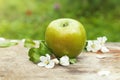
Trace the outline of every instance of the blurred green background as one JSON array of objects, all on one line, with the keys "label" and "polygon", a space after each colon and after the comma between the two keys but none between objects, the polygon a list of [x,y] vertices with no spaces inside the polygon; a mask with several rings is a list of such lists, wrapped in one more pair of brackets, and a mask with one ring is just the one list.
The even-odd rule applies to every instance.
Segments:
[{"label": "blurred green background", "polygon": [[48,25],[52,20],[60,18],[72,18],[77,20],[81,22],[84,26],[86,30],[88,39],[96,39],[96,37],[103,36],[107,36],[109,42],[119,42],[120,40],[120,0],[0,0],[0,37],[3,37],[11,39],[19,39],[28,38],[40,40],[38,39],[44,39],[44,36],[45,30]]}]

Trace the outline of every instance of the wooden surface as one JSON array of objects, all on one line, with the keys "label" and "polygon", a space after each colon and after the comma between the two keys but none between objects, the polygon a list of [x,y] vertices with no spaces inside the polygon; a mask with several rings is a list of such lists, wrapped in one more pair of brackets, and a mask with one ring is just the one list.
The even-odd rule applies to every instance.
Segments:
[{"label": "wooden surface", "polygon": [[[0,80],[120,80],[120,43],[107,43],[107,48],[108,46],[111,51],[108,53],[101,54],[86,52],[82,52],[80,56],[78,57],[78,61],[76,64],[68,66],[68,67],[59,66],[59,65],[52,69],[47,69],[43,67],[39,67],[28,60],[28,54],[27,56],[28,49],[27,49],[23,47],[23,43],[21,43],[18,45],[7,48],[0,48]],[[99,75],[98,73],[103,70],[111,72],[108,74],[110,75]],[[102,56],[103,56],[103,58],[99,57]]]}]

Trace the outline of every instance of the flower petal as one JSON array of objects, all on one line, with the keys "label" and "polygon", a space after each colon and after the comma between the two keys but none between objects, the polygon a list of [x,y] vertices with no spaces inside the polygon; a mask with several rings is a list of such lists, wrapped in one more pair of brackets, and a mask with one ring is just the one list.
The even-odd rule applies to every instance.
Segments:
[{"label": "flower petal", "polygon": [[91,46],[93,43],[94,42],[90,40],[86,41],[88,42],[88,46]]},{"label": "flower petal", "polygon": [[96,58],[101,59],[103,59],[107,56],[103,55],[97,55]]},{"label": "flower petal", "polygon": [[40,61],[42,62],[47,61],[47,57],[43,56],[40,56]]},{"label": "flower petal", "polygon": [[56,64],[59,64],[59,60],[56,58],[51,60]]},{"label": "flower petal", "polygon": [[107,37],[105,36],[101,37],[98,37],[97,40],[101,43],[99,44],[104,45],[107,40]]},{"label": "flower petal", "polygon": [[46,64],[42,62],[41,62],[36,65],[40,66],[46,66]]},{"label": "flower petal", "polygon": [[106,70],[102,70],[98,72],[98,75],[101,76],[110,76],[108,75],[112,72]]},{"label": "flower petal", "polygon": [[101,49],[102,52],[109,52],[109,48],[108,50],[107,47],[103,46]]},{"label": "flower petal", "polygon": [[51,59],[49,62],[50,63],[45,66],[47,68],[52,68],[56,65],[55,64]]},{"label": "flower petal", "polygon": [[95,40],[91,41],[89,39],[88,43],[87,47],[86,45],[87,51],[98,52],[96,51],[100,50],[101,46],[99,42],[100,41]]},{"label": "flower petal", "polygon": [[91,51],[92,49],[91,45],[93,45],[93,41],[89,40],[86,42],[88,42],[86,47],[87,51]]},{"label": "flower petal", "polygon": [[70,64],[69,59],[69,57],[68,56],[64,56],[60,58],[60,64],[64,66],[68,66]]},{"label": "flower petal", "polygon": [[49,54],[46,54],[47,59],[50,60],[51,58]]},{"label": "flower petal", "polygon": [[86,47],[87,51],[91,51],[92,50],[91,46],[88,46]]}]

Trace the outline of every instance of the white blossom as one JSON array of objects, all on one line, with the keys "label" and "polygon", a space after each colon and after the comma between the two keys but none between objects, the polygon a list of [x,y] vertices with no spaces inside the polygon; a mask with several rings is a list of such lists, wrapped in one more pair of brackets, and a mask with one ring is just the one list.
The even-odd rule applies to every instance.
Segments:
[{"label": "white blossom", "polygon": [[101,37],[99,37],[98,36],[97,41],[99,41],[100,45],[103,46],[104,46],[105,42],[107,41],[107,37],[105,36]]},{"label": "white blossom", "polygon": [[96,52],[100,51],[103,52],[109,52],[109,50],[105,45],[106,40],[107,42],[107,37],[103,36],[104,37],[98,37],[97,40],[88,40],[88,43],[86,47],[87,51]]},{"label": "white blossom", "polygon": [[96,58],[101,59],[107,58],[106,57],[106,55],[96,55]]},{"label": "white blossom", "polygon": [[107,37],[105,36],[101,37],[98,37],[97,39],[99,42],[101,46],[101,47],[100,51],[103,52],[109,52],[109,50],[105,45],[106,40],[107,42]]},{"label": "white blossom", "polygon": [[103,46],[102,45],[101,52],[109,52],[109,49],[107,47]]},{"label": "white blossom", "polygon": [[93,40],[89,40],[87,46],[86,45],[87,51],[98,52],[96,51],[100,50],[101,46],[99,42],[100,41],[95,40],[91,41]]},{"label": "white blossom", "polygon": [[102,70],[98,72],[98,75],[101,76],[109,76],[109,75],[111,72],[107,70]]},{"label": "white blossom", "polygon": [[53,68],[55,65],[54,61],[52,61],[49,54],[46,54],[46,56],[41,56],[40,59],[40,63],[39,61],[38,66],[42,66],[48,68]]},{"label": "white blossom", "polygon": [[62,66],[66,66],[70,65],[69,58],[68,56],[64,56],[60,58],[60,63]]}]

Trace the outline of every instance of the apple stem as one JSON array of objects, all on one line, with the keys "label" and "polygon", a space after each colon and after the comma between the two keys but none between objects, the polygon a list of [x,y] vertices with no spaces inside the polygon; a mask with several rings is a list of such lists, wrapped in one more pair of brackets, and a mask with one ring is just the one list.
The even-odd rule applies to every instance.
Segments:
[{"label": "apple stem", "polygon": [[63,26],[64,27],[68,26],[68,23],[64,23]]}]

